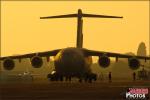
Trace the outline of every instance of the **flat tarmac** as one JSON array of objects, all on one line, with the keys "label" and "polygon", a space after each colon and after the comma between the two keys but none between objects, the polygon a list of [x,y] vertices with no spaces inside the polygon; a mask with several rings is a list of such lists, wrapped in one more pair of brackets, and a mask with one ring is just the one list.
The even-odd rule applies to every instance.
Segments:
[{"label": "flat tarmac", "polygon": [[91,83],[87,83],[83,82],[84,83],[74,82],[49,82],[51,81],[39,82],[34,81],[32,82],[22,82],[8,83],[10,82],[4,83],[0,82],[0,100],[127,100],[124,98],[127,89],[132,87],[141,88],[149,88],[150,91],[150,81],[134,81],[136,82],[130,81],[118,81],[109,83],[108,81],[99,81]]}]

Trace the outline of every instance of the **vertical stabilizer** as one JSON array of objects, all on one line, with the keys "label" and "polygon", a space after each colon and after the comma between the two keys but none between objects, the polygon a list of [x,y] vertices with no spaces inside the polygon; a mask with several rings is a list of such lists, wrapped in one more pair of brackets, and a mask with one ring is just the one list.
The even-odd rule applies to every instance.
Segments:
[{"label": "vertical stabilizer", "polygon": [[77,40],[76,47],[78,48],[82,48],[83,46],[83,37],[82,28],[83,20],[81,18],[81,21],[79,25],[78,24],[77,35]]},{"label": "vertical stabilizer", "polygon": [[76,14],[72,14],[58,15],[54,16],[40,17],[40,19],[44,19],[59,18],[72,18],[77,17],[77,38],[76,47],[78,48],[82,48],[83,46],[83,35],[82,31],[83,25],[83,21],[82,17],[84,17],[88,18],[86,17],[91,18],[124,18],[121,16],[114,16],[104,15],[90,14],[82,13],[82,10],[80,9],[78,9],[78,13]]},{"label": "vertical stabilizer", "polygon": [[78,12],[78,16],[77,29],[77,40],[76,47],[78,48],[82,48],[83,46],[83,35],[82,31],[83,25],[82,12],[79,8]]}]

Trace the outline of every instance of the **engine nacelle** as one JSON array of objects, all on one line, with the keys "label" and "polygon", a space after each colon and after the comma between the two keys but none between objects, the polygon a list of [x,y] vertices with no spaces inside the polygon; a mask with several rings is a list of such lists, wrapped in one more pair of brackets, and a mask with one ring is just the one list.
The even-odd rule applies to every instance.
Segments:
[{"label": "engine nacelle", "polygon": [[15,66],[15,62],[10,58],[6,58],[3,63],[3,66],[5,70],[12,70]]},{"label": "engine nacelle", "polygon": [[43,61],[41,57],[37,56],[35,56],[31,58],[31,65],[35,68],[39,68],[43,65]]},{"label": "engine nacelle", "polygon": [[106,56],[102,56],[98,58],[100,59],[98,61],[99,65],[105,68],[109,66],[110,64],[110,58]]},{"label": "engine nacelle", "polygon": [[138,59],[133,57],[134,58],[129,58],[128,64],[131,69],[135,70],[139,68],[140,66],[140,61]]}]

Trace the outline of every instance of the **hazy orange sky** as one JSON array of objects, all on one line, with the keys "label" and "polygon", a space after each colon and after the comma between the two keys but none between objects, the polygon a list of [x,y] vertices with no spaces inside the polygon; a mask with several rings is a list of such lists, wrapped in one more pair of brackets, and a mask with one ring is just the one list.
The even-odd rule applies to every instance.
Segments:
[{"label": "hazy orange sky", "polygon": [[101,14],[121,16],[125,18],[121,19],[85,18],[83,20],[84,48],[86,48],[94,50],[105,51],[122,53],[131,52],[136,53],[138,46],[140,42],[145,42],[147,49],[147,53],[149,50],[149,1],[2,1],[1,4],[1,35],[1,56],[5,56],[17,54],[22,54],[34,52],[39,52],[51,50],[60,48],[71,47],[76,45],[77,22],[77,18],[61,19],[43,19],[45,20],[40,19],[41,16],[45,16],[76,13],[80,7],[84,13]]}]

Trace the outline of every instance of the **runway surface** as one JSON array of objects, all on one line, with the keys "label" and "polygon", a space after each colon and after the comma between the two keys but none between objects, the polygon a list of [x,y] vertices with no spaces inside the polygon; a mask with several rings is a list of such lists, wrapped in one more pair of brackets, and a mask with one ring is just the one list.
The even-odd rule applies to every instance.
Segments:
[{"label": "runway surface", "polygon": [[110,83],[106,81],[104,82],[100,82],[100,81],[92,83],[88,83],[68,82],[49,82],[45,81],[47,82],[26,82],[8,83],[0,83],[0,100],[125,100],[125,93],[127,89],[133,87],[140,88],[144,87],[145,88],[149,88],[150,90],[150,81],[140,81],[132,82],[134,81],[126,82],[128,81],[122,82],[114,82]]}]

